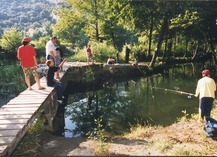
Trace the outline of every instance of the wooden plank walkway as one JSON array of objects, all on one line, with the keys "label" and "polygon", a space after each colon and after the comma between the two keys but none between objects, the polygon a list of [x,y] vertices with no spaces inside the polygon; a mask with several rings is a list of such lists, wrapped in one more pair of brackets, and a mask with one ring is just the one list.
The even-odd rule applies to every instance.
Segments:
[{"label": "wooden plank walkway", "polygon": [[[11,155],[30,127],[34,122],[41,114],[42,110],[46,112],[46,116],[51,127],[52,127],[52,117],[54,117],[58,106],[56,99],[56,93],[53,87],[46,87],[46,79],[47,78],[43,77],[39,80],[42,86],[47,88],[44,90],[37,90],[37,85],[35,84],[32,86],[33,90],[29,90],[27,89],[18,95],[18,96],[11,100],[5,105],[0,108],[0,156],[9,156]],[[66,62],[63,67],[65,72],[69,67],[76,66],[82,66],[87,64],[85,63],[70,62],[70,63]],[[60,77],[64,76],[64,72],[60,73]],[[51,119],[51,121],[48,120]]]},{"label": "wooden plank walkway", "polygon": [[[40,80],[41,85],[46,87],[45,90],[37,90],[37,85],[35,84],[32,86],[33,90],[29,90],[27,89],[18,95],[18,96],[11,100],[5,105],[0,108],[0,156],[6,156],[11,155],[30,127],[34,122],[41,114],[42,110],[46,112],[47,119],[52,119],[53,116],[55,116],[55,112],[57,109],[58,105],[56,101],[56,93],[54,88],[46,86],[46,78],[42,77]],[[64,71],[67,71],[68,68],[74,66],[74,67],[79,66],[83,66],[87,63],[70,62],[66,62],[63,67]],[[48,122],[52,128],[52,122],[48,120]],[[65,74],[60,72],[60,78]]]},{"label": "wooden plank walkway", "polygon": [[48,110],[53,107],[49,97],[50,97],[54,96],[50,93],[54,92],[54,88],[46,86],[46,82],[45,77],[44,77],[40,79],[41,84],[47,88],[44,90],[37,90],[37,87],[35,83],[33,86],[33,90],[28,90],[28,89],[19,94],[18,96],[11,100],[5,105],[3,105],[0,109],[0,156],[2,156],[11,155],[19,143],[30,127],[35,120],[36,118],[40,116],[40,112],[39,111],[43,108],[47,108]]},{"label": "wooden plank walkway", "polygon": [[[33,90],[26,90],[19,94],[18,96],[11,100],[5,105],[0,108],[0,156],[6,156],[11,155],[30,127],[34,122],[41,114],[43,110],[46,114],[45,116],[47,117],[49,125],[52,127],[52,117],[54,117],[58,106],[56,99],[56,92],[53,87],[46,87],[46,78],[44,77],[40,79],[41,85],[47,88],[44,90],[37,90],[36,84],[32,85]],[[76,67],[75,70],[69,70],[68,75],[63,77],[64,73],[59,73],[62,78],[63,83],[68,81],[72,79],[76,74],[78,79],[81,79],[85,73],[85,68],[84,70],[84,74],[80,76],[77,72],[80,67],[89,67],[87,63],[77,62],[66,62],[63,68],[65,72],[70,67]],[[126,65],[119,65],[116,67],[121,66],[126,67]]]}]

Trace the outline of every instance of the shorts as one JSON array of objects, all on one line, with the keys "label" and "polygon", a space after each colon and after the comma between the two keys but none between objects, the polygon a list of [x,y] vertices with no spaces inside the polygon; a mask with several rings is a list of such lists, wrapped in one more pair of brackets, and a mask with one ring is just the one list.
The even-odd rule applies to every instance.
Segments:
[{"label": "shorts", "polygon": [[93,54],[91,53],[87,53],[87,58],[88,60],[93,59]]},{"label": "shorts", "polygon": [[37,76],[38,76],[38,74],[36,70],[36,67],[22,67],[23,71],[26,76],[29,76],[29,72],[31,72],[34,77]]}]

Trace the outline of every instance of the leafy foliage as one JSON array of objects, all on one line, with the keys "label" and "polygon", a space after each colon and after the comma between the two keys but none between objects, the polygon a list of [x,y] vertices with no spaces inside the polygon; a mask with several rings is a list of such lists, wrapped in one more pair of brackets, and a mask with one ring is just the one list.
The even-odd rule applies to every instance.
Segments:
[{"label": "leafy foliage", "polygon": [[[95,61],[98,62],[102,62],[106,63],[107,60],[110,55],[111,57],[114,58],[116,57],[117,50],[114,47],[110,45],[105,43],[91,42],[90,41],[91,48],[93,52],[94,58]],[[83,61],[85,62],[87,60],[85,47],[82,49],[77,49],[74,56],[71,57],[70,60],[75,61]],[[120,55],[120,60],[123,60],[123,55]]]},{"label": "leafy foliage", "polygon": [[[161,55],[164,60],[170,59],[179,56],[194,58],[197,54],[211,52],[215,55],[217,40],[216,22],[217,14],[216,8],[217,4],[215,1],[168,1],[164,0],[158,1],[150,1],[138,0],[134,1],[124,0],[115,1],[109,0],[90,0],[86,1],[80,0],[60,0],[53,2],[50,0],[31,0],[27,2],[18,2],[10,0],[2,0],[0,15],[1,23],[0,36],[8,28],[15,27],[18,31],[22,32],[22,36],[26,35],[30,36],[33,40],[39,41],[41,37],[47,37],[55,34],[61,42],[71,50],[77,53],[79,49],[85,46],[89,42],[95,41],[114,47],[115,51],[121,51],[125,45],[130,45],[130,47],[139,46],[135,49],[137,56],[142,61],[152,61],[148,66],[153,67],[157,58]],[[110,56],[111,52],[100,57],[101,53],[97,53],[99,61],[104,60],[105,56]],[[142,53],[147,50],[147,59]],[[5,43],[1,47],[5,50]],[[83,58],[79,58],[76,60],[83,60]],[[41,43],[40,49],[43,48]]]},{"label": "leafy foliage", "polygon": [[83,29],[85,22],[82,15],[78,11],[74,12],[70,9],[68,8],[64,8],[57,12],[56,11],[57,16],[61,17],[54,26],[53,28],[54,32],[58,37],[62,39],[62,41],[68,43],[72,43],[80,47],[80,46],[84,46],[86,43],[86,38],[87,38]]},{"label": "leafy foliage", "polygon": [[14,27],[25,32],[27,32],[30,28],[34,29],[39,28],[47,21],[49,21],[54,24],[54,20],[51,14],[52,9],[55,5],[54,3],[47,0],[31,0],[25,1],[5,0],[1,0],[0,11],[0,19],[2,22],[0,23],[0,27],[4,29],[4,30],[8,28]]},{"label": "leafy foliage", "polygon": [[99,156],[106,155],[107,155],[109,151],[109,147],[107,143],[106,144],[105,129],[103,129],[103,125],[100,123],[102,123],[102,119],[94,119],[94,120],[96,127],[92,133],[88,132],[90,133],[87,133],[89,139],[92,139],[99,142],[95,150],[95,154]]},{"label": "leafy foliage", "polygon": [[12,30],[6,30],[2,36],[2,39],[0,41],[0,46],[4,49],[8,51],[8,53],[13,54],[17,54],[15,53],[20,44],[22,39],[21,37],[21,33],[19,32],[14,28],[10,29]]}]

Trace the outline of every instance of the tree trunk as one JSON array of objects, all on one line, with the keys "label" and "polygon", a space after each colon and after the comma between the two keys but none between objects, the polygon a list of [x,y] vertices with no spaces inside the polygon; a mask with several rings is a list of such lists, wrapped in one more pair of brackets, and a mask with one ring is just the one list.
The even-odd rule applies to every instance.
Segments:
[{"label": "tree trunk", "polygon": [[151,54],[151,48],[152,40],[153,26],[153,15],[151,15],[151,23],[150,28],[149,39],[148,52],[148,58],[150,58]]},{"label": "tree trunk", "polygon": [[167,32],[165,41],[165,45],[163,53],[162,61],[163,63],[167,52],[168,42],[168,32]]},{"label": "tree trunk", "polygon": [[116,43],[115,40],[115,36],[113,31],[111,34],[112,43],[113,45],[117,50],[117,47],[115,43]]},{"label": "tree trunk", "polygon": [[163,21],[163,24],[161,28],[158,41],[157,48],[155,51],[151,61],[149,65],[149,67],[153,68],[155,64],[156,60],[157,57],[163,41],[166,31],[167,33],[168,27],[168,23],[167,19],[168,21],[166,14]]},{"label": "tree trunk", "polygon": [[95,29],[96,33],[95,31],[96,35],[95,33],[96,37],[96,41],[99,41],[99,34],[98,21],[98,5],[97,0],[94,1],[95,5],[95,17],[96,15],[95,24],[96,28]]},{"label": "tree trunk", "polygon": [[193,51],[193,55],[192,60],[194,60],[197,54],[198,44],[199,46],[199,41],[197,41],[196,49],[194,50]]},{"label": "tree trunk", "polygon": [[188,45],[189,41],[188,38],[186,38],[185,43],[186,43],[185,46],[185,52],[183,57],[186,57],[188,49]]}]

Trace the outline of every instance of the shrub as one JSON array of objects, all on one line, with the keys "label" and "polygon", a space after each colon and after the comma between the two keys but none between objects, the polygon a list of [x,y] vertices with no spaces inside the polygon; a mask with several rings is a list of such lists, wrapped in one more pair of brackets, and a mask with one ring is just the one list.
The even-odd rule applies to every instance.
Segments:
[{"label": "shrub", "polygon": [[[117,50],[112,46],[108,45],[104,43],[92,42],[90,42],[91,48],[94,56],[94,60],[97,62],[106,62],[109,56],[111,56],[113,58],[117,57],[116,56]],[[84,49],[79,49],[75,50],[75,55],[69,58],[70,61],[84,61],[84,63],[87,59],[86,54],[86,47],[82,48]],[[119,59],[123,59],[122,55],[119,52],[120,56],[119,54]]]}]

